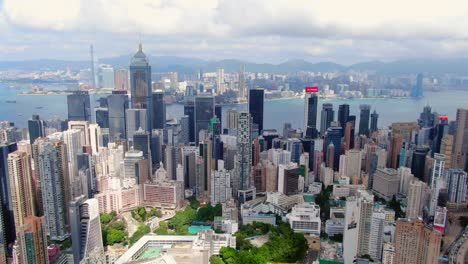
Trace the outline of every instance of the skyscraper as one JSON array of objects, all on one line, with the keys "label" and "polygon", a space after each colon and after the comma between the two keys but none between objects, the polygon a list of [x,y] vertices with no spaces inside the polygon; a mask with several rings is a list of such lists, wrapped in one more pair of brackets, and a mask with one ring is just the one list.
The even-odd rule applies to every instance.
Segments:
[{"label": "skyscraper", "polygon": [[14,219],[13,210],[12,198],[10,186],[9,170],[8,165],[8,155],[16,151],[17,149],[17,143],[0,143],[0,193],[2,206],[1,207],[3,215],[6,244],[9,244],[14,242],[16,236]]},{"label": "skyscraper", "polygon": [[126,132],[127,140],[133,140],[133,136],[136,131],[140,130],[140,128],[145,131],[149,131],[150,129],[147,117],[149,112],[145,109],[127,109],[126,112]]},{"label": "skyscraper", "polygon": [[335,124],[331,124],[333,125],[327,129],[325,136],[325,146],[329,146],[332,142],[334,146],[334,158],[333,167],[335,171],[337,171],[339,167],[339,157],[341,154],[341,128]]},{"label": "skyscraper", "polygon": [[424,77],[422,73],[419,73],[417,76],[417,80],[416,85],[413,89],[412,94],[413,97],[422,97],[423,95],[423,79]]},{"label": "skyscraper", "polygon": [[427,187],[427,186],[424,182],[417,180],[410,182],[406,201],[407,207],[406,213],[406,217],[410,219],[416,219],[421,216],[422,216],[422,210],[424,202],[425,194]]},{"label": "skyscraper", "polygon": [[67,231],[67,224],[66,203],[70,201],[71,199],[66,186],[69,186],[69,180],[67,150],[67,146],[61,141],[55,142],[43,142],[39,148],[38,165],[39,166],[38,170],[41,180],[42,201],[47,232],[52,240],[64,241],[69,235]]},{"label": "skyscraper", "polygon": [[96,124],[97,124],[102,128],[109,128],[109,112],[108,108],[95,108],[95,116]]},{"label": "skyscraper", "polygon": [[360,104],[360,111],[359,130],[359,135],[364,135],[369,136],[369,129],[370,109],[370,105],[366,104],[362,104],[361,106]]},{"label": "skyscraper", "polygon": [[153,113],[153,128],[151,129],[164,129],[166,124],[166,106],[164,100],[164,95],[163,91],[156,91],[152,93]]},{"label": "skyscraper", "polygon": [[[147,131],[141,130],[139,130],[134,133],[133,138],[133,148],[136,150],[142,151],[143,153],[143,157],[149,161],[153,160],[152,159],[151,155],[152,155],[150,147],[151,147],[150,142],[150,135]],[[148,170],[149,175],[152,175],[152,166],[149,166],[149,172]]]},{"label": "skyscraper", "polygon": [[197,96],[195,99],[195,142],[198,143],[199,139],[199,134],[201,130],[209,131],[209,124],[211,119],[214,115],[214,98],[211,96]]},{"label": "skyscraper", "polygon": [[68,117],[68,121],[86,121],[91,122],[91,112],[90,99],[89,95],[87,91],[75,91],[71,94],[67,95]]},{"label": "skyscraper", "polygon": [[85,200],[84,195],[75,199],[69,206],[70,221],[71,225],[73,258],[75,264],[86,263],[104,263],[105,261],[99,213],[98,199],[91,199]]},{"label": "skyscraper", "polygon": [[39,115],[34,115],[33,114],[32,119],[28,120],[28,130],[29,134],[30,144],[33,144],[35,140],[39,137],[41,137],[45,136],[45,129],[43,120],[40,120]]},{"label": "skyscraper", "polygon": [[459,108],[461,109],[457,109],[456,119],[457,125],[455,136],[453,163],[452,162],[453,167],[462,169],[467,172],[468,168],[468,132],[467,134],[468,128],[468,109],[463,109]]},{"label": "skyscraper", "polygon": [[378,130],[378,119],[379,115],[377,113],[375,109],[374,111],[371,115],[370,132],[371,133],[372,133]]},{"label": "skyscraper", "polygon": [[224,73],[224,68],[218,68],[217,71],[217,88],[218,94],[223,94],[225,92]]},{"label": "skyscraper", "polygon": [[152,95],[151,72],[151,67],[148,60],[146,56],[143,52],[141,42],[139,48],[137,52],[133,57],[130,64],[130,77],[131,99],[131,107],[135,109],[146,109],[147,111],[146,122],[148,131],[152,130],[153,115],[152,111],[153,107]]},{"label": "skyscraper", "polygon": [[324,135],[327,130],[331,125],[334,119],[334,115],[333,104],[329,103],[325,103],[322,105],[321,118],[321,123],[320,132],[322,136]]},{"label": "skyscraper", "polygon": [[415,149],[413,153],[411,168],[411,172],[412,172],[414,176],[421,180],[422,180],[427,183],[429,179],[424,179],[424,170],[426,162],[426,156],[429,150],[427,147],[421,146]]},{"label": "skyscraper", "polygon": [[258,125],[259,134],[260,133],[261,133],[263,129],[264,104],[264,89],[262,88],[257,88],[253,89],[249,89],[249,112],[252,118],[254,124]]},{"label": "skyscraper", "polygon": [[3,214],[3,204],[0,196],[0,263],[7,263],[6,256],[7,249],[6,234],[4,219]]},{"label": "skyscraper", "polygon": [[239,74],[238,87],[239,97],[241,98],[245,98],[246,96],[246,90],[245,73],[245,65],[242,65]]},{"label": "skyscraper", "polygon": [[30,263],[39,264],[48,263],[47,240],[47,235],[43,227],[43,218],[34,216],[26,217],[22,226],[18,226],[17,243],[15,248],[14,259],[21,263]]},{"label": "skyscraper", "polygon": [[349,112],[350,114],[349,105],[347,104],[341,104],[343,105],[339,105],[338,116],[338,121],[340,126],[344,129],[349,119]]},{"label": "skyscraper", "polygon": [[83,152],[82,147],[84,143],[82,137],[83,132],[79,130],[75,129],[70,129],[63,132],[63,140],[67,147],[68,166],[69,178],[69,183],[70,183],[68,192],[72,198],[76,197],[80,191],[76,188],[82,185],[78,177],[72,177],[78,175],[77,156]]},{"label": "skyscraper", "polygon": [[187,101],[185,105],[184,106],[184,115],[188,116],[189,130],[189,142],[195,142],[195,105],[193,101]]},{"label": "skyscraper", "polygon": [[113,140],[126,138],[126,111],[129,107],[129,100],[126,91],[113,91],[112,94],[107,97],[108,106],[109,126],[109,130],[110,138]]},{"label": "skyscraper", "polygon": [[306,137],[314,139],[317,138],[318,134],[317,125],[317,116],[318,100],[318,96],[314,93],[306,93],[305,96],[304,110],[305,118],[304,116],[305,123],[304,130],[306,133]]},{"label": "skyscraper", "polygon": [[395,263],[413,263],[417,264],[438,263],[438,261],[441,243],[441,233],[427,226],[420,220],[414,220],[401,218],[397,220],[395,238]]},{"label": "skyscraper", "polygon": [[240,190],[246,190],[252,187],[251,181],[252,165],[252,147],[251,132],[252,118],[250,114],[245,112],[239,112],[238,125],[237,146],[238,154],[237,161],[238,175],[239,179],[234,179],[233,186],[235,191]]},{"label": "skyscraper", "polygon": [[112,66],[112,65],[101,64],[100,66],[99,64],[99,83],[101,88],[109,88],[114,89],[115,87],[114,69]]},{"label": "skyscraper", "polygon": [[115,90],[119,90],[128,91],[129,89],[129,81],[128,70],[126,69],[118,69],[114,71],[115,79]]},{"label": "skyscraper", "polygon": [[448,198],[450,202],[455,203],[460,203],[466,200],[467,194],[467,190],[466,185],[467,187],[468,178],[467,173],[463,171],[460,169],[450,169],[447,174],[448,188]]},{"label": "skyscraper", "polygon": [[10,187],[12,207],[13,207],[14,222],[16,227],[24,226],[25,222],[25,218],[29,216],[34,216],[35,212],[32,184],[31,169],[30,158],[26,152],[16,151],[8,155],[8,167]]}]

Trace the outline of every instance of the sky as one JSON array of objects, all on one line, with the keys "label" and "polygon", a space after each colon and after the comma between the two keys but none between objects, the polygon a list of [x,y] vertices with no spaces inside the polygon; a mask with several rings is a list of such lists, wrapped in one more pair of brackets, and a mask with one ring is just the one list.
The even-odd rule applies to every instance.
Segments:
[{"label": "sky", "polygon": [[389,61],[416,58],[448,58],[465,57],[468,52],[468,0],[326,0],[101,0],[0,0],[0,60],[54,59],[85,60],[89,58],[89,45],[93,43],[96,56],[103,58],[135,53],[141,38],[145,52],[155,56],[175,56],[201,58],[210,60],[229,59],[238,59],[256,62],[279,63],[291,59],[304,59],[312,62],[329,61],[346,64],[376,60]]}]

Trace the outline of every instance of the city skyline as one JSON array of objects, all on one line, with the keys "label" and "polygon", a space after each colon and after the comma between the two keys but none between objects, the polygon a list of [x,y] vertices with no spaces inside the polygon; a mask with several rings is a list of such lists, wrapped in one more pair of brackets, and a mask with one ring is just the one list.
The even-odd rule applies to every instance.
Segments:
[{"label": "city skyline", "polygon": [[80,0],[64,1],[43,0],[39,2],[0,0],[0,31],[5,41],[1,45],[0,60],[48,59],[68,59],[81,60],[88,57],[88,45],[94,44],[100,57],[112,57],[133,52],[135,42],[141,39],[149,53],[157,55],[168,55],[212,59],[236,58],[257,62],[277,63],[296,58],[302,58],[313,61],[329,61],[348,63],[377,60],[390,61],[406,58],[459,58],[468,53],[468,36],[465,30],[468,23],[464,15],[468,12],[468,4],[462,1],[455,0],[443,4],[436,1],[396,1],[381,3],[365,0],[344,3],[337,1],[311,4],[304,1],[276,1],[266,4],[262,1],[243,1],[234,3],[227,1],[215,0],[205,1],[201,4],[196,1],[141,1],[137,3],[122,1],[88,3]]}]

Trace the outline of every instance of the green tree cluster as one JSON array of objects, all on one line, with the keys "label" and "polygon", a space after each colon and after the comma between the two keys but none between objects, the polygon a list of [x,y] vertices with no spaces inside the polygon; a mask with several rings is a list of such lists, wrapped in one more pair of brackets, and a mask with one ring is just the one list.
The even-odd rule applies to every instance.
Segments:
[{"label": "green tree cluster", "polygon": [[151,232],[150,227],[145,224],[143,224],[139,226],[137,230],[132,236],[130,239],[130,244],[132,245],[136,242],[142,237],[147,234]]},{"label": "green tree cluster", "polygon": [[101,214],[100,218],[101,224],[102,233],[103,241],[104,245],[112,245],[116,243],[120,243],[126,241],[128,234],[126,230],[127,228],[125,221],[117,219],[115,211],[109,214]]},{"label": "green tree cluster", "polygon": [[[243,226],[236,234],[237,242],[241,242],[238,245],[238,251],[232,248],[222,248],[220,251],[220,257],[215,259],[216,263],[223,263],[218,261],[221,260],[227,264],[236,264],[240,263],[255,264],[262,264],[272,262],[283,262],[294,263],[304,258],[307,252],[308,247],[307,240],[305,239],[303,234],[295,234],[287,223],[282,223],[275,227],[269,224],[257,223],[253,223],[255,224]],[[244,238],[259,235],[264,235],[269,233],[269,241],[259,248],[251,245],[251,243]]]},{"label": "green tree cluster", "polygon": [[208,205],[204,207],[199,208],[197,212],[196,219],[198,221],[205,222],[210,221],[214,221],[214,217],[217,216],[221,216],[222,214],[222,206],[221,204],[217,204],[217,205],[213,207],[210,202]]},{"label": "green tree cluster", "polygon": [[162,216],[162,212],[159,210],[155,208],[151,208],[149,212],[147,212],[145,207],[139,207],[131,211],[131,214],[133,218],[139,222],[143,222],[153,217],[160,217]]},{"label": "green tree cluster", "polygon": [[393,210],[395,211],[395,217],[396,219],[404,217],[404,214],[402,208],[401,210],[401,205],[400,201],[397,201],[395,195],[394,195],[388,204],[388,207]]},{"label": "green tree cluster", "polygon": [[186,206],[185,210],[176,212],[175,216],[169,221],[169,225],[168,225],[171,229],[175,230],[175,233],[181,235],[188,235],[188,228],[191,223],[196,220],[197,212],[197,211],[190,206]]},{"label": "green tree cluster", "polygon": [[159,221],[159,226],[155,231],[156,234],[159,235],[168,235],[168,226],[167,222],[163,221],[161,221],[160,223]]}]

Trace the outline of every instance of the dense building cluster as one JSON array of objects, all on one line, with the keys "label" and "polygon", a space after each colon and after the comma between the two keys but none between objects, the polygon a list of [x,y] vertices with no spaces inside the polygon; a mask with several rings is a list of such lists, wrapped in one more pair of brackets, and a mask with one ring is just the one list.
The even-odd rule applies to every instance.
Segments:
[{"label": "dense building cluster", "polygon": [[[468,130],[468,109],[457,109],[456,120],[451,121],[426,106],[417,121],[393,123],[390,127],[378,127],[379,114],[365,103],[359,107],[359,116],[350,115],[350,105],[339,104],[336,115],[333,104],[326,103],[318,110],[317,87],[307,87],[304,100],[304,126],[296,129],[286,122],[283,131],[263,127],[265,89],[258,88],[246,89],[244,75],[240,74],[237,91],[240,98],[247,97],[248,111],[231,110],[223,112],[214,95],[226,92],[223,68],[217,71],[217,89],[199,91],[185,102],[183,116],[178,120],[167,120],[164,93],[155,88],[151,80],[151,67],[141,45],[130,63],[129,71],[118,72],[115,79],[102,77],[101,83],[116,88],[94,109],[87,91],[76,91],[68,96],[68,120],[43,120],[36,115],[29,119],[27,133],[8,122],[0,122],[0,188],[1,192],[0,231],[0,263],[6,263],[6,257],[16,263],[69,263],[107,263],[131,263],[144,252],[171,248],[154,256],[170,263],[174,259],[191,257],[206,264],[211,255],[219,255],[221,247],[236,247],[235,235],[240,226],[260,222],[277,225],[279,221],[288,223],[294,232],[323,239],[325,249],[327,238],[339,242],[335,254],[321,254],[323,259],[352,263],[367,258],[379,263],[437,263],[441,246],[441,238],[449,224],[447,213],[467,210]],[[144,236],[119,258],[105,250],[101,230],[100,214],[125,213],[141,207],[183,211],[189,198],[204,204],[222,204],[222,214],[213,218],[212,228],[225,234],[204,230],[193,236]],[[56,252],[56,245],[71,239],[72,258]],[[413,92],[415,97],[422,96],[422,74]],[[102,67],[104,74],[110,67]]]}]

